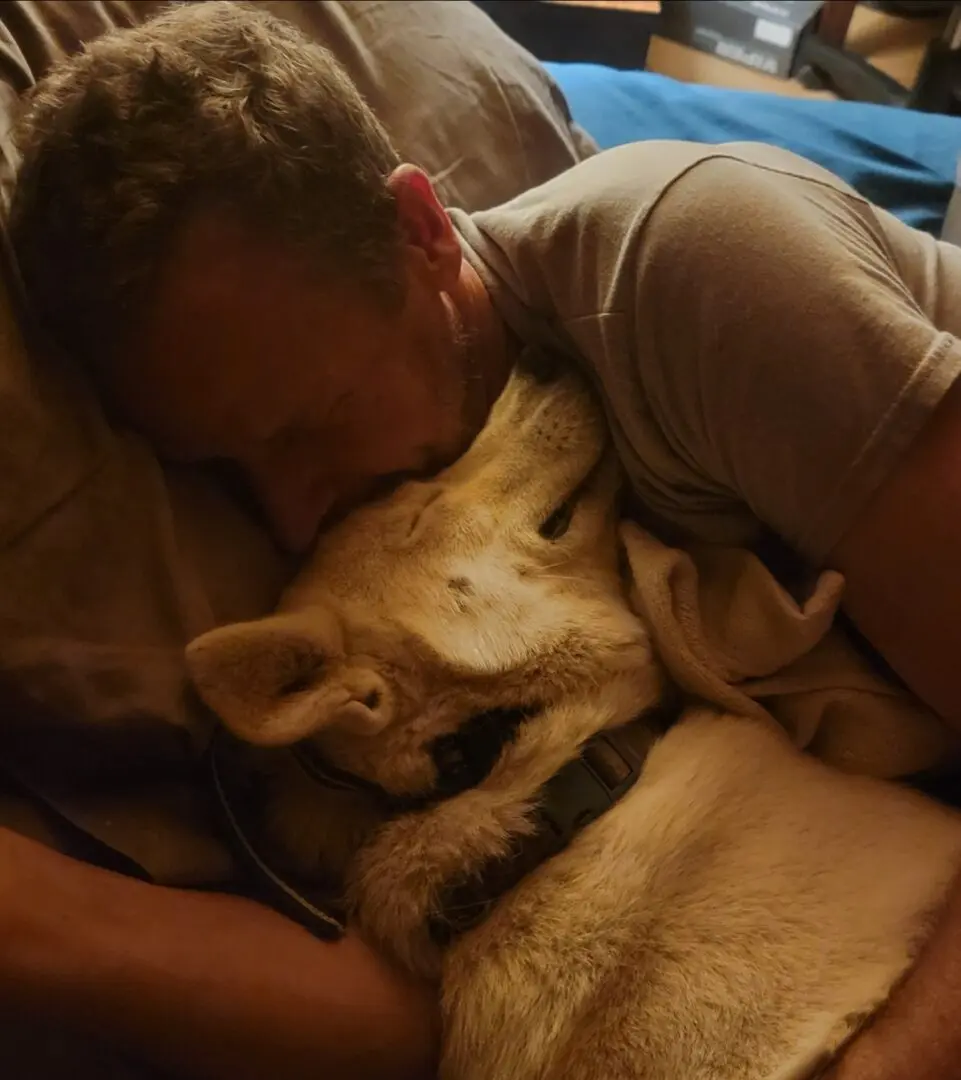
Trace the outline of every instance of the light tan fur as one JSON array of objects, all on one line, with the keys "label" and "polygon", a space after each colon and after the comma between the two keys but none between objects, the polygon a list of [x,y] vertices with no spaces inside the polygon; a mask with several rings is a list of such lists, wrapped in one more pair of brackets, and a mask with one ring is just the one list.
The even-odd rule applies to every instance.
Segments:
[{"label": "light tan fur", "polygon": [[[629,722],[660,699],[664,684],[645,629],[630,606],[630,571],[619,536],[617,472],[601,417],[578,382],[569,377],[545,386],[517,372],[469,453],[437,479],[406,484],[386,500],[358,510],[328,533],[273,618],[214,630],[191,645],[187,657],[198,692],[231,730],[254,746],[277,747],[308,739],[325,759],[398,795],[424,792],[436,781],[429,745],[476,713],[500,706],[539,705],[479,785],[427,809],[388,818],[366,794],[329,792],[307,778],[286,754],[256,751],[272,787],[272,840],[299,868],[331,870],[342,878],[352,914],[364,933],[413,970],[442,979],[445,1031],[441,1076],[446,1080],[799,1080],[814,1074],[903,976],[961,859],[961,818],[925,799],[884,782],[844,775],[795,750],[778,732],[758,722],[692,708],[655,746],[634,790],[498,902],[486,921],[441,953],[428,938],[428,920],[447,887],[475,872],[527,829],[540,787],[594,732]],[[586,476],[568,531],[556,540],[540,536],[539,527]]]}]

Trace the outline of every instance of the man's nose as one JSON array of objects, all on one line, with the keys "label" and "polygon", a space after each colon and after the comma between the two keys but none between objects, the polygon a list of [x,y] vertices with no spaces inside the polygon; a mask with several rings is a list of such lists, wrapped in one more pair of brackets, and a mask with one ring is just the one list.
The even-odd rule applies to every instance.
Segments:
[{"label": "man's nose", "polygon": [[321,524],[333,504],[335,496],[332,485],[324,484],[320,478],[306,471],[268,465],[249,468],[251,483],[276,539],[288,551],[298,554],[305,552],[313,542]]}]

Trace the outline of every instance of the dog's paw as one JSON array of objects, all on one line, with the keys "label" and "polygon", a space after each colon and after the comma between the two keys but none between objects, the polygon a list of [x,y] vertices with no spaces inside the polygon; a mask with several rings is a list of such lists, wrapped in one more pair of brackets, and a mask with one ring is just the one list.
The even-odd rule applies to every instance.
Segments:
[{"label": "dog's paw", "polygon": [[429,851],[426,833],[434,833],[429,827],[425,830],[423,820],[429,812],[409,815],[386,824],[374,841],[365,847],[355,861],[348,886],[348,899],[352,913],[365,936],[375,941],[407,969],[423,977],[435,978],[439,975],[440,951],[430,936],[430,917],[435,904],[434,853]]},{"label": "dog's paw", "polygon": [[480,874],[489,861],[506,855],[514,838],[532,829],[528,800],[509,790],[486,790],[479,787],[424,811],[410,814],[387,823],[356,858],[347,888],[350,907],[363,931],[407,968],[426,977],[438,976],[442,951],[430,930],[451,887]]}]

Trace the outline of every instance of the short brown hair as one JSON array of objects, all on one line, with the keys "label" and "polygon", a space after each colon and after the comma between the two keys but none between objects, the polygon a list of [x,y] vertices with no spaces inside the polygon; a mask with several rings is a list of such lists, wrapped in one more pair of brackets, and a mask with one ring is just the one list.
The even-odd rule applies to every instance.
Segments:
[{"label": "short brown hair", "polygon": [[93,363],[113,354],[135,322],[145,293],[176,229],[199,206],[222,208],[340,270],[386,282],[398,248],[396,210],[385,181],[400,160],[381,125],[332,55],[277,18],[242,4],[211,2],[173,6],[142,26],[105,35],[56,67],[31,93],[15,134],[21,158],[11,209],[11,237],[30,308],[65,350]]}]

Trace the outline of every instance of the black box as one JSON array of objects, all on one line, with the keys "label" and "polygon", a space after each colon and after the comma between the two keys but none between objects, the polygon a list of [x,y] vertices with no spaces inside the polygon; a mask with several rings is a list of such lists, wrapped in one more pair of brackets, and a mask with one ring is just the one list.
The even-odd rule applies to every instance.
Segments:
[{"label": "black box", "polygon": [[799,47],[806,34],[810,32],[824,0],[664,0],[658,33],[662,36],[766,73],[787,78],[793,74]]},{"label": "black box", "polygon": [[548,0],[474,0],[506,33],[542,61],[596,63],[622,69],[644,69],[651,36],[658,31],[661,16],[656,12],[569,2],[559,3]]}]

